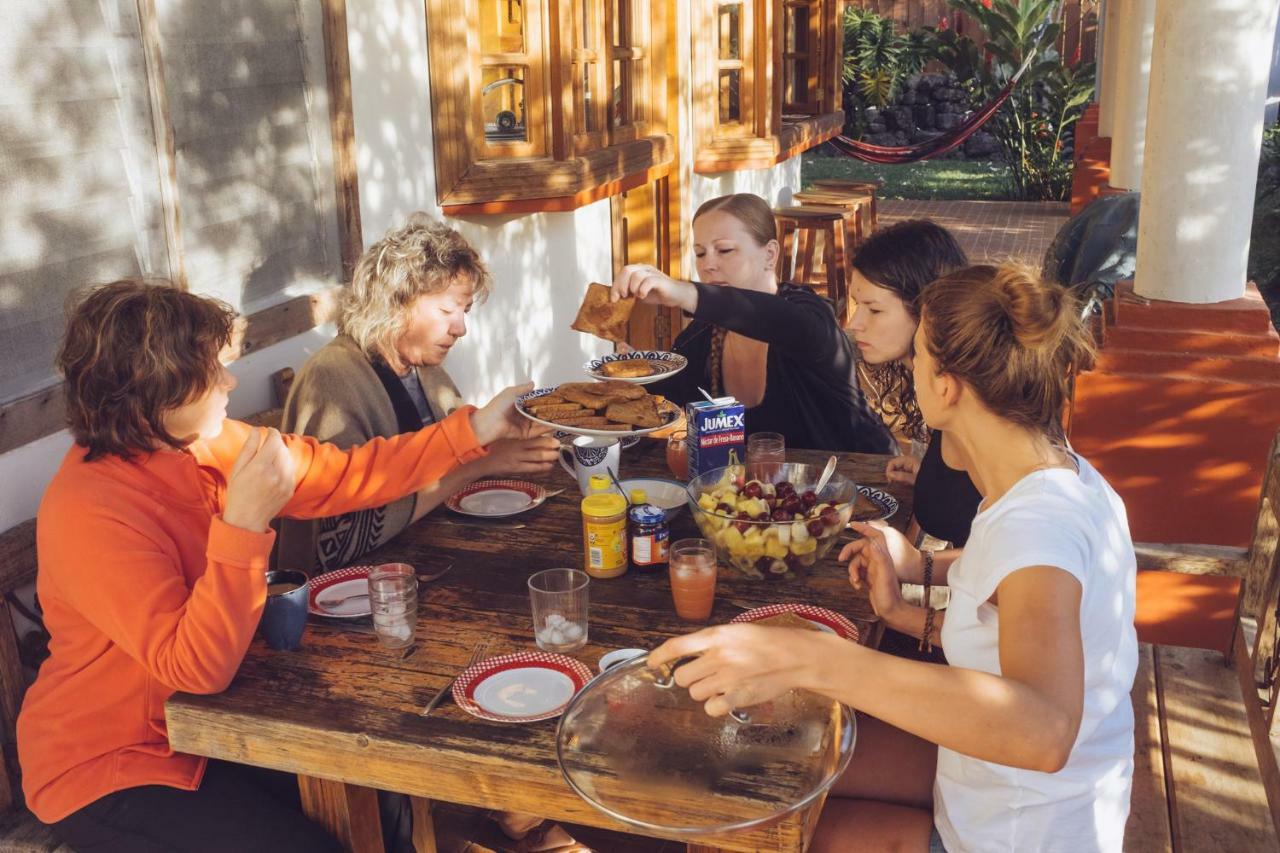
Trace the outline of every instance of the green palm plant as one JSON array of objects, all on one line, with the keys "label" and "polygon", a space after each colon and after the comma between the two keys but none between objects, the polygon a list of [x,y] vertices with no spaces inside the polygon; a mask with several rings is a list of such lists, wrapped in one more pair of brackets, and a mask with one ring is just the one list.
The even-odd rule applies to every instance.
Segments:
[{"label": "green palm plant", "polygon": [[988,125],[998,142],[1010,171],[1011,192],[1018,198],[1062,200],[1069,196],[1072,166],[1067,145],[1073,124],[1080,118],[1091,99],[1094,87],[1094,65],[1079,63],[1079,56],[1064,64],[1055,46],[1063,28],[1055,18],[1060,0],[949,0],[949,6],[968,15],[982,27],[985,37],[980,47],[967,38],[934,33],[935,54],[968,84],[976,100],[985,101],[995,96],[1030,57],[1031,62],[1003,107]]},{"label": "green palm plant", "polygon": [[922,69],[928,57],[918,34],[898,34],[892,21],[869,9],[850,7],[846,12],[844,23],[844,59],[842,73],[844,83],[853,86],[866,104],[880,108],[888,106],[897,96],[906,78]]}]

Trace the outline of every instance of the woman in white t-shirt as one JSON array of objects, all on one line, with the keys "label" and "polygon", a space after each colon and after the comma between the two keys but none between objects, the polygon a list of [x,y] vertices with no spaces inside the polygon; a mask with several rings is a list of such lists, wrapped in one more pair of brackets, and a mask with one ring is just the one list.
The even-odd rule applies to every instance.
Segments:
[{"label": "woman in white t-shirt", "polygon": [[[747,625],[721,626],[671,640],[650,655],[651,666],[696,654],[675,676],[714,715],[767,700],[793,688],[807,688],[835,698],[861,711],[854,762],[831,790],[810,850],[1120,851],[1128,811],[1133,762],[1133,719],[1130,694],[1137,661],[1134,609],[1135,560],[1123,504],[1099,473],[1066,446],[1060,424],[1070,369],[1088,367],[1094,352],[1069,293],[1022,268],[978,266],[951,273],[926,288],[915,342],[914,377],[917,398],[927,424],[953,438],[982,500],[966,548],[936,562],[887,526],[852,525],[864,536],[843,551],[854,587],[866,591],[876,612],[888,626],[944,646],[949,666],[899,659],[819,632],[793,631],[780,643],[779,629]],[[906,604],[900,596],[900,580],[951,587],[950,605],[944,612]]]}]

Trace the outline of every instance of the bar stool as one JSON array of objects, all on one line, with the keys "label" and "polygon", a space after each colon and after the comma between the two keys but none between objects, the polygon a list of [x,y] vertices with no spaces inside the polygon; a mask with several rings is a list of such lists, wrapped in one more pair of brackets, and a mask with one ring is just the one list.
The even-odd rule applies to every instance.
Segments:
[{"label": "bar stool", "polygon": [[856,194],[830,191],[802,191],[794,194],[794,200],[805,206],[821,206],[842,208],[848,212],[846,241],[847,247],[851,253],[872,233],[871,216],[871,205],[874,200],[874,195],[867,193]]},{"label": "bar stool", "polygon": [[833,179],[820,179],[813,182],[814,191],[820,191],[870,196],[870,203],[869,230],[865,232],[868,236],[875,231],[878,226],[877,193],[880,187],[878,183],[852,181]]},{"label": "bar stool", "polygon": [[[781,241],[781,280],[808,285],[826,285],[826,295],[835,305],[837,318],[846,326],[854,307],[849,292],[848,252],[846,238],[852,213],[845,208],[829,206],[795,206],[775,209],[774,213]],[[818,252],[818,237],[822,237],[822,252]]]}]

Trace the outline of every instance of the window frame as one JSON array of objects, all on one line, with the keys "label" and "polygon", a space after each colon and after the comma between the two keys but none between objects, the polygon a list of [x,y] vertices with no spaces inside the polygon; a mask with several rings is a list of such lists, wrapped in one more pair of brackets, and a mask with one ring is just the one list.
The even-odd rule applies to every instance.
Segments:
[{"label": "window frame", "polygon": [[[612,12],[622,0],[586,0],[599,14],[585,29],[595,35],[588,47],[582,42],[581,0],[525,0],[527,20],[538,20],[536,41],[533,27],[527,27],[525,48],[532,78],[536,66],[539,81],[525,92],[527,116],[541,115],[546,136],[542,149],[507,147],[504,156],[491,156],[489,143],[481,138],[483,122],[476,104],[482,56],[478,53],[479,0],[425,0],[438,200],[447,215],[571,210],[615,192],[669,173],[675,144],[665,124],[665,111],[655,107],[666,103],[667,63],[654,61],[653,44],[666,44],[669,0],[630,0],[633,39],[647,39],[647,45],[614,46]],[[610,116],[615,60],[635,63],[632,86],[636,121],[614,129]],[[582,65],[593,63],[589,79],[594,88],[591,107],[597,121],[588,128],[579,109],[583,94]]]},{"label": "window frame", "polygon": [[[840,65],[837,46],[844,43],[839,31],[848,0],[742,0],[753,5],[748,17],[755,28],[750,41],[751,60],[744,59],[742,90],[754,98],[752,124],[746,132],[719,124],[717,81],[711,69],[719,69],[718,26],[701,26],[695,18],[693,29],[695,172],[703,174],[766,168],[812,148],[840,133],[844,122],[839,85]],[[802,104],[784,103],[787,53],[785,47],[787,9],[806,5],[810,10],[809,44],[805,53],[810,59],[808,83],[812,100]],[[773,75],[759,73],[761,57],[770,57]]]}]

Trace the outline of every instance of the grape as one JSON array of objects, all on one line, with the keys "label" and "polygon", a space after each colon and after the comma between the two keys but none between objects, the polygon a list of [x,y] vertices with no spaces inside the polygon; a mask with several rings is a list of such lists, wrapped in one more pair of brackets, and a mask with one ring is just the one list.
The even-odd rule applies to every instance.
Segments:
[{"label": "grape", "polygon": [[839,515],[834,507],[829,506],[822,510],[820,517],[821,521],[828,527],[839,526]]},{"label": "grape", "polygon": [[794,515],[802,511],[803,505],[802,500],[791,493],[782,503],[782,508]]},{"label": "grape", "polygon": [[816,505],[818,501],[816,493],[811,490],[804,492],[801,496],[801,501],[806,508]]},{"label": "grape", "polygon": [[746,497],[754,499],[762,497],[763,491],[761,484],[757,481],[752,480],[743,487],[743,493]]},{"label": "grape", "polygon": [[777,521],[788,521],[792,519],[793,515],[792,513],[783,508],[774,509],[771,515],[772,520]]},{"label": "grape", "polygon": [[716,512],[720,514],[730,515],[734,515],[734,508],[730,505],[726,503],[721,503],[716,506]]},{"label": "grape", "polygon": [[811,536],[818,537],[822,536],[825,532],[826,527],[820,519],[813,519],[808,522],[806,526],[808,531]]}]

